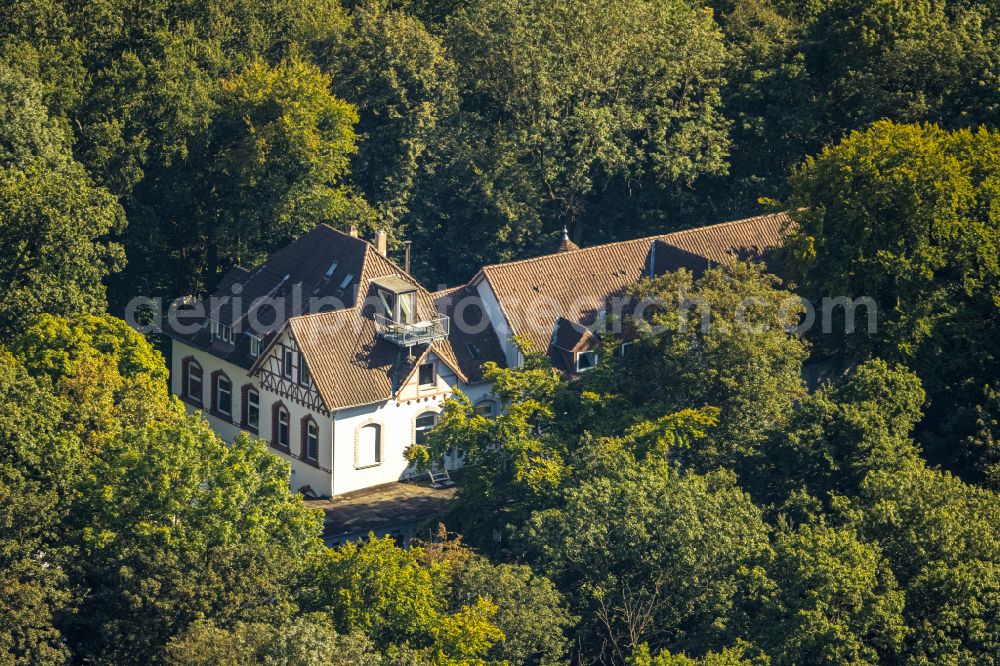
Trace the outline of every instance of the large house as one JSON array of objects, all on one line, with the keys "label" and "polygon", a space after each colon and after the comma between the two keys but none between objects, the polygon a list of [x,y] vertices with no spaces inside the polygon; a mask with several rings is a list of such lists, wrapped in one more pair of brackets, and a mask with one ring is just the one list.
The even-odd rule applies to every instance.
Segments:
[{"label": "large house", "polygon": [[[487,417],[500,409],[480,371],[487,360],[512,368],[523,362],[513,337],[530,341],[536,349],[547,351],[557,367],[570,374],[587,371],[596,361],[592,328],[614,299],[641,278],[683,268],[696,271],[737,258],[761,260],[778,242],[789,221],[785,214],[774,214],[656,236],[580,249],[565,237],[553,254],[483,267],[467,284],[435,293],[427,292],[408,272],[387,257],[384,233],[372,243],[322,224],[251,269],[233,268],[220,283],[202,316],[172,328],[172,390],[193,410],[203,410],[216,433],[230,442],[242,431],[267,439],[274,451],[292,464],[292,488],[307,495],[334,496],[415,476],[403,453],[433,427],[444,401],[458,389]],[[462,463],[457,450],[442,461],[441,477]]]}]

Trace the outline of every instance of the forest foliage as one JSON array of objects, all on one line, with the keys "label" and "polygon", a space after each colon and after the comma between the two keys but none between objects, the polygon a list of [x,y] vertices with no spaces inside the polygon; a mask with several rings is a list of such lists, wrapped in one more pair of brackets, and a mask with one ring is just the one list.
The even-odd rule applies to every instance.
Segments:
[{"label": "forest foliage", "polygon": [[[640,666],[770,664],[998,664],[1000,644],[1000,9],[975,0],[243,0],[2,0],[0,9],[0,359],[0,664],[511,664],[608,663]],[[773,210],[791,210],[796,223],[781,251],[781,279],[747,263],[716,268],[696,277],[683,271],[634,285],[636,299],[687,293],[712,304],[712,327],[681,327],[685,313],[663,308],[652,321],[628,321],[637,337],[626,353],[608,336],[595,369],[570,382],[529,348],[522,368],[486,368],[503,412],[485,419],[459,394],[425,443],[409,452],[419,465],[458,446],[470,464],[443,528],[406,551],[382,538],[327,550],[320,539],[321,518],[288,489],[289,467],[248,436],[229,447],[167,392],[167,368],[157,349],[118,318],[130,297],[204,296],[233,265],[251,266],[319,222],[388,233],[392,252],[414,241],[413,273],[429,286],[465,281],[483,264],[547,253],[564,227],[584,246]],[[795,297],[872,296],[880,306],[878,330],[802,337],[783,326],[800,313],[783,305]],[[817,363],[828,370],[823,386],[806,386],[803,371]],[[729,325],[738,311],[753,327]]]}]

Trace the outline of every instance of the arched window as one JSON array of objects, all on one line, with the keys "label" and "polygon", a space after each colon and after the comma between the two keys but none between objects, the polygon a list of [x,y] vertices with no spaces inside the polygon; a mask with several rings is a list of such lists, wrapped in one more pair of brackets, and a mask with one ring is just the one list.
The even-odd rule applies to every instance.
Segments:
[{"label": "arched window", "polygon": [[429,431],[433,429],[436,424],[438,416],[436,412],[425,412],[418,415],[414,420],[414,442],[417,444],[423,444]]},{"label": "arched window", "polygon": [[191,402],[201,406],[203,399],[203,370],[201,365],[192,357],[187,357],[182,363],[182,396]]},{"label": "arched window", "polygon": [[312,417],[307,416],[302,419],[301,426],[301,458],[312,463],[317,463],[319,458],[319,433],[318,426]]},{"label": "arched window", "polygon": [[357,432],[356,441],[356,468],[362,468],[377,465],[382,462],[382,425],[375,423],[370,423],[360,427]]},{"label": "arched window", "polygon": [[259,432],[260,410],[260,401],[259,392],[249,384],[245,384],[242,389],[242,411],[241,424],[243,428],[250,430],[255,433]]},{"label": "arched window", "polygon": [[232,415],[232,383],[228,376],[222,371],[218,370],[212,374],[212,397],[211,410],[217,414],[230,419]]},{"label": "arched window", "polygon": [[274,404],[272,408],[272,446],[280,450],[289,451],[290,447],[290,413],[281,402]]}]

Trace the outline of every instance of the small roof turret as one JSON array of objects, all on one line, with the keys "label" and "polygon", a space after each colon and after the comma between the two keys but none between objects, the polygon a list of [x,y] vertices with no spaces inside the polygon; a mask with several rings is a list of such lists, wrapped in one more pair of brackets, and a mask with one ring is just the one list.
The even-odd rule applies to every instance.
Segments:
[{"label": "small roof turret", "polygon": [[563,237],[556,253],[563,253],[575,251],[580,249],[577,245],[570,240],[567,228],[564,225],[563,232]]}]

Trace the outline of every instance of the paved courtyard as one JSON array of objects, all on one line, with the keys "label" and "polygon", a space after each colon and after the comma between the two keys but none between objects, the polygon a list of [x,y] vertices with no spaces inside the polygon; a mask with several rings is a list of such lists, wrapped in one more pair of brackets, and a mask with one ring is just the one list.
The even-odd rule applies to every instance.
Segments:
[{"label": "paved courtyard", "polygon": [[366,537],[370,531],[377,536],[391,535],[402,544],[406,543],[424,523],[443,511],[446,505],[455,495],[456,487],[437,489],[424,484],[398,482],[375,487],[322,500],[307,500],[307,505],[323,509],[325,513],[323,540],[329,546]]}]

